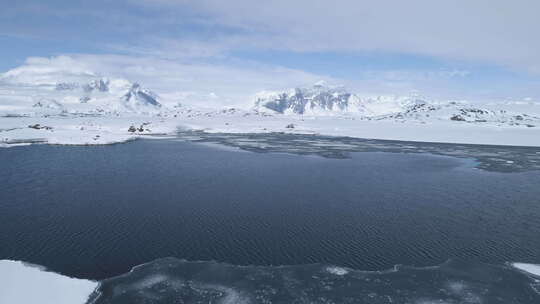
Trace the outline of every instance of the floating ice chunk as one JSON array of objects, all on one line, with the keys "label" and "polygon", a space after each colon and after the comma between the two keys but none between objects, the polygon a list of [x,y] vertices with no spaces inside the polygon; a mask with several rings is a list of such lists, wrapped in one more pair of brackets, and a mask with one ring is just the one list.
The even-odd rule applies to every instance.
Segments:
[{"label": "floating ice chunk", "polygon": [[462,302],[459,303],[483,303],[482,298],[478,294],[474,292],[469,288],[468,284],[463,281],[449,281],[446,285],[446,290],[452,294],[459,297]]},{"label": "floating ice chunk", "polygon": [[421,299],[414,302],[417,304],[452,304],[451,302],[447,302],[443,300],[437,299]]},{"label": "floating ice chunk", "polygon": [[219,301],[220,304],[246,304],[251,302],[247,297],[243,296],[241,292],[233,288],[223,285],[209,284],[207,285],[203,284],[197,287],[201,288],[203,290],[215,290],[220,292],[224,294],[222,298]]},{"label": "floating ice chunk", "polygon": [[21,262],[2,260],[0,263],[0,303],[26,303],[30,304],[34,303],[47,304],[85,304],[89,296],[97,286],[97,282],[71,278],[50,272],[48,272],[36,266],[32,266]]},{"label": "floating ice chunk", "polygon": [[333,266],[331,266],[326,268],[326,271],[332,274],[341,276],[347,274],[349,271],[344,268]]},{"label": "floating ice chunk", "polygon": [[536,276],[539,276],[540,278],[540,265],[535,264],[519,263],[512,263],[511,265],[516,268],[520,270]]}]

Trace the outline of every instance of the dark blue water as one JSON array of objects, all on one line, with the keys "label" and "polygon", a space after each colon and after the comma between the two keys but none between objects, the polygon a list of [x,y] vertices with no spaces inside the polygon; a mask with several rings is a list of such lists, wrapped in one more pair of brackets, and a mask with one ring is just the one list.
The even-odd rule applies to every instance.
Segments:
[{"label": "dark blue water", "polygon": [[508,261],[540,263],[540,173],[536,171],[517,173],[501,173],[475,169],[471,160],[432,155],[366,152],[354,153],[347,160],[287,154],[239,152],[172,140],[140,140],[132,143],[107,146],[79,147],[37,145],[0,150],[0,259],[21,260],[45,266],[60,273],[83,278],[102,279],[125,273],[134,266],[164,257],[173,257],[190,260],[213,260],[239,265],[295,265],[315,263],[330,264],[365,270],[389,269],[398,264],[413,266],[439,265],[451,258],[499,264]]}]

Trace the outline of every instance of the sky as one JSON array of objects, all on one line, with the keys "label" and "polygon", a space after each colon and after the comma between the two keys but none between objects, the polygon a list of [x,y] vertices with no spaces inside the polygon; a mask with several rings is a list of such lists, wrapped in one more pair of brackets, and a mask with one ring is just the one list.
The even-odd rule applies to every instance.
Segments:
[{"label": "sky", "polygon": [[106,76],[121,77],[140,82],[156,91],[172,94],[178,92],[218,96],[227,104],[259,91],[309,85],[319,80],[343,85],[360,94],[419,94],[434,98],[491,100],[532,98],[540,101],[540,19],[537,15],[540,10],[540,0],[443,0],[373,1],[343,0],[289,0],[259,1],[237,0],[95,0],[91,1],[27,0],[0,0],[0,71],[4,72],[21,66],[32,68],[48,65],[59,69],[84,68]]}]

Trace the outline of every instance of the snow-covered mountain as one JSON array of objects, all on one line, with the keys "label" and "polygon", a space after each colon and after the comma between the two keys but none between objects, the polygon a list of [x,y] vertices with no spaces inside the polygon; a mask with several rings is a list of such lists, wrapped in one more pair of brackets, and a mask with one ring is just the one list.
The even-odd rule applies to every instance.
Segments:
[{"label": "snow-covered mountain", "polygon": [[25,84],[12,83],[6,84],[0,89],[0,103],[8,110],[9,103],[19,113],[25,108],[35,111],[42,110],[50,114],[56,111],[71,112],[154,112],[159,110],[161,106],[158,95],[136,83],[132,83],[124,79],[117,79],[97,78],[84,83],[72,82],[58,82],[53,85]]},{"label": "snow-covered mountain", "polygon": [[142,107],[161,107],[161,105],[158,101],[158,96],[153,92],[147,89],[143,88],[137,83],[133,83],[127,92],[123,95],[122,99],[126,107],[133,109],[139,109]]},{"label": "snow-covered mountain", "polygon": [[359,114],[365,116],[370,116],[383,115],[402,112],[415,107],[426,104],[428,102],[415,96],[410,97],[384,96],[364,98],[350,92],[344,86],[328,86],[320,81],[311,87],[290,89],[282,91],[264,91],[255,95],[255,108],[260,111],[265,111],[269,110],[273,112],[284,114],[328,115],[349,113]]},{"label": "snow-covered mountain", "polygon": [[132,83],[124,79],[115,79],[102,78],[95,79],[83,84],[75,83],[57,83],[55,87],[56,91],[65,92],[67,97],[78,96],[81,103],[94,104],[103,104],[107,106],[112,110],[119,110],[134,111],[134,112],[151,110],[161,106],[158,100],[158,95],[136,83]]},{"label": "snow-covered mountain", "polygon": [[348,92],[342,87],[331,87],[327,86],[323,83],[317,83],[313,86],[308,88],[296,88],[278,92],[264,91],[256,94],[255,99],[256,99],[255,106],[258,110],[263,110],[267,109],[278,113],[287,114],[326,114],[334,112],[339,113],[344,113],[358,110],[360,106],[360,100],[354,95]]},{"label": "snow-covered mountain", "polygon": [[464,101],[433,101],[416,95],[404,96],[397,96],[391,95],[371,97],[362,97],[348,91],[343,86],[331,87],[320,82],[311,87],[289,89],[282,91],[264,91],[255,95],[254,108],[258,111],[282,114],[291,114],[325,116],[346,115],[368,120],[388,120],[426,122],[437,120],[472,123],[494,123],[499,124],[533,126],[540,124],[540,115],[535,112],[531,113],[529,108],[524,112],[520,112],[518,107],[507,104],[496,103],[492,104],[471,103]]},{"label": "snow-covered mountain", "polygon": [[55,71],[28,71],[15,69],[0,76],[0,112],[7,114],[14,112],[21,114],[42,114],[51,115],[57,113],[96,113],[121,112],[142,113],[159,111],[161,106],[158,95],[136,83],[120,78],[104,78],[89,72],[68,73]]}]

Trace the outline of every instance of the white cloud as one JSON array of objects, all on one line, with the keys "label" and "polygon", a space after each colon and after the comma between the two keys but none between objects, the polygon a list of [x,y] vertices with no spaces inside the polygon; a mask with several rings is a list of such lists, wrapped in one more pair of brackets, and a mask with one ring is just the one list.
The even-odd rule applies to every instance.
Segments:
[{"label": "white cloud", "polygon": [[89,77],[97,77],[90,66],[86,63],[82,61],[78,61],[68,56],[59,56],[54,58],[32,57],[27,59],[23,65],[8,71],[6,73],[0,74],[0,80],[21,83],[25,83],[41,85],[55,84],[60,81],[76,81],[80,79],[85,79]]},{"label": "white cloud", "polygon": [[14,2],[0,12],[0,34],[5,35],[76,41],[83,43],[95,42],[98,47],[114,45],[114,49],[133,53],[159,55],[169,57],[184,54],[191,56],[217,56],[231,50],[246,49],[262,50],[271,49],[294,51],[364,51],[417,54],[445,58],[479,61],[540,73],[540,41],[537,37],[540,26],[540,0],[449,0],[445,1],[419,0],[398,1],[390,0],[365,1],[351,0],[328,1],[324,0],[283,0],[263,1],[241,0],[194,0],[95,0],[91,2],[76,0],[63,3],[30,0]]},{"label": "white cloud", "polygon": [[301,51],[381,51],[418,54],[468,60],[476,60],[540,72],[540,41],[537,37],[540,26],[540,0],[474,0],[438,1],[424,0],[394,1],[390,0],[364,1],[351,0],[331,1],[320,0],[298,1],[281,0],[267,1],[235,0],[231,1],[209,0],[192,1],[176,0],[134,1],[151,5],[168,5],[168,9],[188,8],[208,17],[207,22],[240,30],[242,36],[235,33],[231,47],[248,47],[262,49],[268,48]]}]

